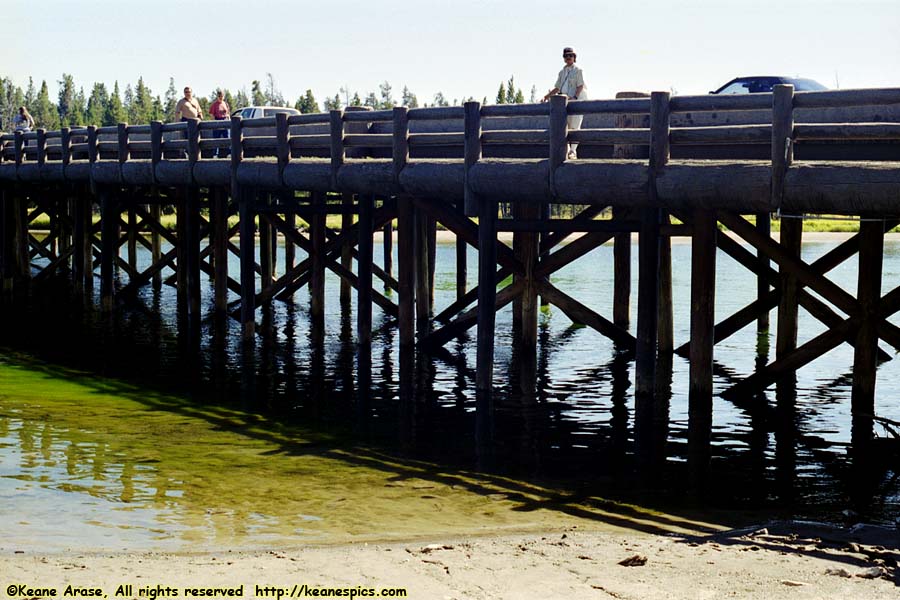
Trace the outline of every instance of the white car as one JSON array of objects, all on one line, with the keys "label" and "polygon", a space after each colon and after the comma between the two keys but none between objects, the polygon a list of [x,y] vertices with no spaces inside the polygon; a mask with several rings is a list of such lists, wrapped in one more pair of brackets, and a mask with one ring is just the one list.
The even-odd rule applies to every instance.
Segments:
[{"label": "white car", "polygon": [[256,106],[250,106],[233,111],[231,117],[240,116],[243,120],[257,118],[270,117],[280,113],[291,115],[300,115],[299,111],[295,109],[286,107]]}]

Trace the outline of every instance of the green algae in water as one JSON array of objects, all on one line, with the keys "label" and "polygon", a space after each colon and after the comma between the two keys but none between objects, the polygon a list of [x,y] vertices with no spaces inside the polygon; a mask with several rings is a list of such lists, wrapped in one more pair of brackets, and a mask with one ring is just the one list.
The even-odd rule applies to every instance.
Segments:
[{"label": "green algae in water", "polygon": [[[622,508],[556,507],[551,493],[532,484],[458,471],[445,471],[435,465],[398,458],[336,437],[284,425],[224,407],[192,404],[177,397],[151,393],[130,385],[73,372],[19,364],[0,364],[0,513],[14,517],[0,520],[0,549],[153,549],[176,550],[384,540],[565,527],[574,524],[602,526],[604,513],[621,520]],[[635,521],[653,514],[629,508]],[[673,521],[671,527],[690,525]]]}]

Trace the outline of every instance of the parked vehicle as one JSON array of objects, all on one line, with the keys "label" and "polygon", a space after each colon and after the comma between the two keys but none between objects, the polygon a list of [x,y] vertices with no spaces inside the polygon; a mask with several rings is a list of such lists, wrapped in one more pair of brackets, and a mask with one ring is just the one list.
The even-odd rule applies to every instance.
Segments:
[{"label": "parked vehicle", "polygon": [[232,117],[239,116],[243,119],[252,119],[257,118],[270,117],[280,113],[291,115],[300,115],[299,111],[295,109],[286,107],[256,106],[251,106],[238,109],[232,112]]},{"label": "parked vehicle", "polygon": [[771,93],[776,84],[789,84],[794,86],[795,91],[818,91],[827,90],[827,87],[811,79],[776,76],[752,76],[735,78],[716,90],[709,93],[723,95],[757,93]]}]

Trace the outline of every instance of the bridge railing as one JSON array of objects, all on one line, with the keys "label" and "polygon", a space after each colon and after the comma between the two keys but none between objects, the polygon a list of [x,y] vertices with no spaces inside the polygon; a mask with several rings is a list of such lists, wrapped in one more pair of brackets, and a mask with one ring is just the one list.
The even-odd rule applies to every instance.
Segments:
[{"label": "bridge railing", "polygon": [[[396,158],[398,154],[428,157],[430,149],[443,148],[442,157],[466,160],[467,121],[477,117],[464,107],[409,108],[399,122],[396,110],[340,110],[324,113],[244,120],[239,123],[241,148],[245,157],[330,158],[335,165],[347,158]],[[569,102],[564,96],[542,104],[478,106],[478,148],[494,148],[501,159],[504,150],[520,147],[547,154],[539,148],[558,148],[571,142],[591,146],[629,146],[650,149],[653,133],[650,126],[651,98],[626,98]],[[155,128],[149,124],[79,128],[0,135],[0,163],[43,165],[83,160],[124,162],[133,159],[153,158],[157,147],[157,160],[214,160],[223,158],[233,143],[214,132],[232,129],[230,121],[206,121],[193,124],[187,122],[167,123]],[[858,142],[900,141],[900,89],[896,88],[791,93],[789,103],[791,128],[786,132],[787,144],[837,141]],[[773,122],[780,118],[773,111],[774,94],[675,96],[666,100],[666,145],[675,146],[773,145]],[[871,121],[849,122],[843,113],[854,107],[870,107]],[[584,127],[572,131],[562,125],[561,116],[584,115]],[[769,122],[734,123],[730,115],[744,112]],[[624,115],[634,117],[639,126],[626,128],[616,126],[615,118]],[[805,119],[812,110],[835,116],[821,123]],[[406,127],[402,137],[393,130]],[[891,107],[880,113],[876,107]]]}]

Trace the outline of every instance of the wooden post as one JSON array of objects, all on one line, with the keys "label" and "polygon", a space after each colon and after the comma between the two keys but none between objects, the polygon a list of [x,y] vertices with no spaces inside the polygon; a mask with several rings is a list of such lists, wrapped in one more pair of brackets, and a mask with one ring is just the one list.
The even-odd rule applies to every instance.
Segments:
[{"label": "wooden post", "polygon": [[15,266],[15,220],[13,211],[14,207],[11,194],[6,187],[0,187],[0,224],[0,233],[2,233],[2,264],[2,289],[5,294],[9,293],[13,290]]},{"label": "wooden post", "polygon": [[184,244],[186,248],[187,262],[186,268],[187,280],[187,295],[189,314],[193,325],[199,324],[201,302],[200,235],[200,195],[198,186],[192,185],[187,188],[184,205],[186,212],[185,235]]},{"label": "wooden post", "polygon": [[[137,263],[137,216],[132,202],[130,202],[127,210],[128,220],[127,243],[127,253],[129,266],[136,271]],[[122,175],[122,165],[130,159],[130,153],[128,148],[129,136],[127,123],[119,123],[117,126],[118,156],[118,160],[120,167],[120,178]]]},{"label": "wooden post", "polygon": [[[232,183],[232,198],[238,203],[239,211],[240,250],[241,308],[242,337],[246,341],[254,340],[255,321],[255,296],[256,292],[255,271],[256,264],[255,255],[256,242],[255,237],[255,216],[252,203],[252,195],[244,194],[240,185]],[[234,124],[232,124],[232,132],[234,133]],[[235,145],[233,140],[232,145],[233,150]],[[233,161],[235,155],[233,151],[232,156]]]},{"label": "wooden post", "polygon": [[[274,263],[274,258],[272,249],[273,229],[269,222],[260,216],[258,228],[259,230],[259,256],[261,272],[261,289],[265,290],[271,286],[273,281]],[[268,210],[271,206],[271,198],[269,192],[262,190],[256,190],[255,199],[257,205],[263,207],[263,211],[268,215]]]},{"label": "wooden post", "polygon": [[22,162],[24,158],[24,135],[22,131],[16,130],[18,131],[14,131],[14,149],[16,168],[20,167]]},{"label": "wooden post", "polygon": [[[537,342],[538,306],[536,287],[533,273],[536,266],[539,250],[539,240],[537,232],[520,232],[518,248],[515,248],[517,257],[521,260],[525,268],[525,287],[521,296],[521,332],[522,350],[529,353],[525,364],[533,365]],[[522,219],[538,219],[542,210],[542,205],[517,203]]]},{"label": "wooden post", "polygon": [[416,309],[417,329],[421,338],[427,330],[427,326],[431,313],[429,282],[430,278],[428,239],[428,215],[422,210],[415,210],[416,229],[415,233],[416,289],[415,295],[416,301]]},{"label": "wooden post", "polygon": [[[763,274],[767,273],[770,267],[770,261],[763,251],[758,249],[757,252],[757,299],[761,304],[769,294],[771,286],[768,278]],[[756,229],[759,234],[767,239],[771,237],[771,224],[770,213],[756,213]],[[760,333],[768,331],[770,323],[769,316],[769,310],[767,309],[759,313],[757,320],[757,331]]]},{"label": "wooden post", "polygon": [[782,205],[785,174],[793,159],[793,144],[791,143],[794,125],[793,120],[793,97],[794,89],[792,85],[784,85],[780,84],[773,87],[773,113],[771,154],[772,164],[771,195],[772,208],[777,209]]},{"label": "wooden post", "polygon": [[214,302],[216,311],[222,313],[227,310],[228,288],[228,232],[227,205],[225,192],[220,186],[210,186],[211,200],[211,242],[213,246],[214,286]]},{"label": "wooden post", "polygon": [[[652,396],[654,389],[657,345],[658,341],[658,325],[660,238],[660,213],[658,208],[643,209],[639,245],[639,274],[638,315],[636,349],[636,394],[643,397]],[[651,96],[651,140],[649,170],[651,198],[656,201],[655,179],[668,160],[669,152],[669,92],[653,92]]]},{"label": "wooden post", "polygon": [[[279,184],[284,186],[284,172],[291,159],[291,152],[290,145],[291,141],[290,128],[288,124],[288,115],[284,113],[276,113],[276,138],[277,146],[276,153],[279,169]],[[271,231],[271,246],[272,266],[271,277],[275,279],[277,267],[278,231],[272,226]],[[294,257],[294,246],[285,237],[285,274],[293,267]],[[295,222],[295,214],[287,211],[284,215],[285,222],[293,229]],[[287,194],[283,191],[276,194],[276,198],[281,199]]]},{"label": "wooden post", "polygon": [[27,209],[28,205],[28,199],[20,188],[14,198],[14,202],[15,243],[15,250],[17,259],[18,275],[19,279],[27,281],[31,279],[31,267]]},{"label": "wooden post", "polygon": [[358,293],[357,324],[358,340],[360,345],[367,346],[371,343],[372,315],[372,296],[373,292],[372,283],[373,249],[373,221],[374,197],[368,194],[362,194],[358,196],[359,208],[359,242],[358,265]]},{"label": "wooden post", "polygon": [[243,157],[242,121],[239,115],[231,118],[230,136],[231,142],[231,194],[232,202],[237,204],[239,213],[241,308],[240,317],[243,341],[249,344],[255,340],[255,296],[256,292],[255,275],[255,216],[250,198],[246,196],[242,187],[237,181],[237,172]]},{"label": "wooden post", "polygon": [[[383,269],[388,277],[392,277],[393,273],[393,258],[392,254],[393,238],[393,221],[388,221],[383,227]],[[385,289],[389,291],[390,287],[385,280]]]},{"label": "wooden post", "polygon": [[480,102],[465,102],[464,109],[464,215],[469,216],[476,216],[480,213],[478,207],[479,201],[471,187],[470,180],[470,170],[481,158],[482,154]]},{"label": "wooden post", "polygon": [[[282,204],[285,205],[284,221],[291,231],[296,231],[296,214],[292,212],[295,202],[293,190],[282,192]],[[290,272],[294,267],[296,262],[296,246],[289,239],[285,238],[284,247],[284,262],[285,266],[284,271],[286,273]]]},{"label": "wooden post", "polygon": [[393,120],[392,158],[393,170],[393,181],[395,186],[398,191],[403,190],[400,181],[400,174],[407,164],[409,159],[409,123],[407,107],[403,106],[399,107],[394,107],[392,112]]},{"label": "wooden post", "polygon": [[[798,297],[801,286],[796,277],[783,268],[779,268],[781,293],[778,311],[776,349],[776,359],[784,356],[797,347],[798,327]],[[790,255],[799,258],[801,253],[802,239],[802,219],[798,216],[783,215],[780,228],[780,244],[784,251]]]},{"label": "wooden post", "polygon": [[[660,251],[658,285],[659,289],[658,320],[658,353],[671,354],[674,350],[674,324],[672,286],[672,267],[671,240],[670,236],[660,236]],[[667,210],[660,210],[660,220],[662,225],[668,225],[671,221]]]},{"label": "wooden post", "polygon": [[709,466],[712,416],[715,284],[717,227],[715,212],[696,208],[693,212],[693,226],[691,272],[691,333],[689,379],[689,469],[693,483],[699,487],[703,482]]},{"label": "wooden post", "polygon": [[400,343],[401,347],[408,347],[413,345],[415,341],[415,274],[414,261],[415,213],[412,199],[405,195],[401,195],[397,197],[398,217],[398,302]]},{"label": "wooden post", "polygon": [[[629,327],[630,319],[631,275],[631,232],[615,234],[614,241],[614,279],[613,302],[613,323],[626,331]],[[621,221],[626,219],[632,214],[629,210],[616,207],[613,211],[613,219]]]},{"label": "wooden post", "polygon": [[[776,85],[773,90],[772,163],[771,200],[773,208],[780,208],[782,203],[784,177],[793,157],[793,147],[790,141],[793,130],[793,85]],[[776,351],[776,359],[796,348],[798,327],[798,298],[799,284],[796,278],[780,268],[781,294],[778,312]],[[786,215],[781,221],[780,239],[782,247],[791,255],[799,257],[802,243],[802,220],[799,216]]]},{"label": "wooden post", "polygon": [[883,258],[884,222],[879,219],[869,219],[863,218],[860,224],[860,239],[857,299],[859,303],[861,316],[860,325],[857,331],[854,358],[851,399],[852,407],[852,439],[854,452],[864,456],[872,437],[872,417],[875,413],[875,392],[879,325],[881,320],[880,309]]},{"label": "wooden post", "polygon": [[112,311],[114,299],[114,285],[115,263],[118,252],[119,228],[119,208],[116,197],[107,189],[100,187],[101,221],[101,304],[104,311]]},{"label": "wooden post", "polygon": [[568,98],[564,95],[558,94],[550,97],[549,138],[549,188],[552,195],[556,196],[555,177],[555,170],[566,160],[568,147],[567,140],[567,108]]},{"label": "wooden post", "polygon": [[176,215],[176,283],[177,301],[179,310],[186,309],[188,297],[188,247],[187,241],[188,209],[186,188],[179,188],[175,190],[176,203],[175,207]]},{"label": "wooden post", "polygon": [[[325,195],[321,192],[312,192],[312,206],[314,211],[310,221],[310,235],[312,248],[309,287],[310,298],[311,302],[310,309],[313,326],[314,338],[320,338],[324,333],[325,295],[325,272],[326,264],[325,249],[326,245],[325,224]],[[333,115],[338,111],[331,111]]]},{"label": "wooden post", "polygon": [[[161,237],[154,227],[151,232],[151,259],[153,264],[157,264],[161,260],[162,252]],[[150,205],[149,209],[152,220],[158,224],[160,223],[161,213],[160,197],[157,193],[154,203]],[[154,273],[152,280],[152,287],[157,290],[161,289],[162,283],[162,272],[159,270]]]},{"label": "wooden post", "polygon": [[[456,267],[456,300],[459,301],[464,297],[467,291],[467,255],[468,245],[460,235],[455,235]],[[465,213],[464,200],[459,200],[457,205],[457,209],[463,216]]]},{"label": "wooden post", "polygon": [[476,392],[488,400],[492,395],[495,324],[496,282],[496,265],[497,243],[496,234],[497,202],[480,199],[479,206],[479,220],[478,231],[479,241],[477,329]]},{"label": "wooden post", "polygon": [[[354,199],[354,195],[349,192],[343,192],[341,199],[341,205],[342,209],[341,220],[341,233],[350,231],[353,225],[353,214],[352,214]],[[352,255],[353,249],[353,245],[351,239],[347,237],[342,244],[341,249],[341,266],[348,271],[352,271],[352,265],[353,259]],[[340,303],[343,310],[348,310],[351,303],[352,293],[352,288],[350,283],[346,278],[341,278],[340,283]],[[362,202],[362,196],[357,196],[357,202]],[[360,203],[360,211],[363,210]]]},{"label": "wooden post", "polygon": [[46,129],[42,128],[38,128],[36,131],[37,137],[36,146],[37,144],[37,162],[39,166],[44,166],[46,159],[47,142],[46,139]]},{"label": "wooden post", "polygon": [[343,140],[343,111],[339,109],[330,111],[330,144],[331,142],[330,150],[332,173],[332,189],[338,189],[337,180],[338,172],[345,159],[345,150]]},{"label": "wooden post", "polygon": [[434,305],[434,285],[436,265],[437,220],[429,215],[426,222],[427,226],[427,245],[428,267],[428,295],[429,315],[432,314]]}]

